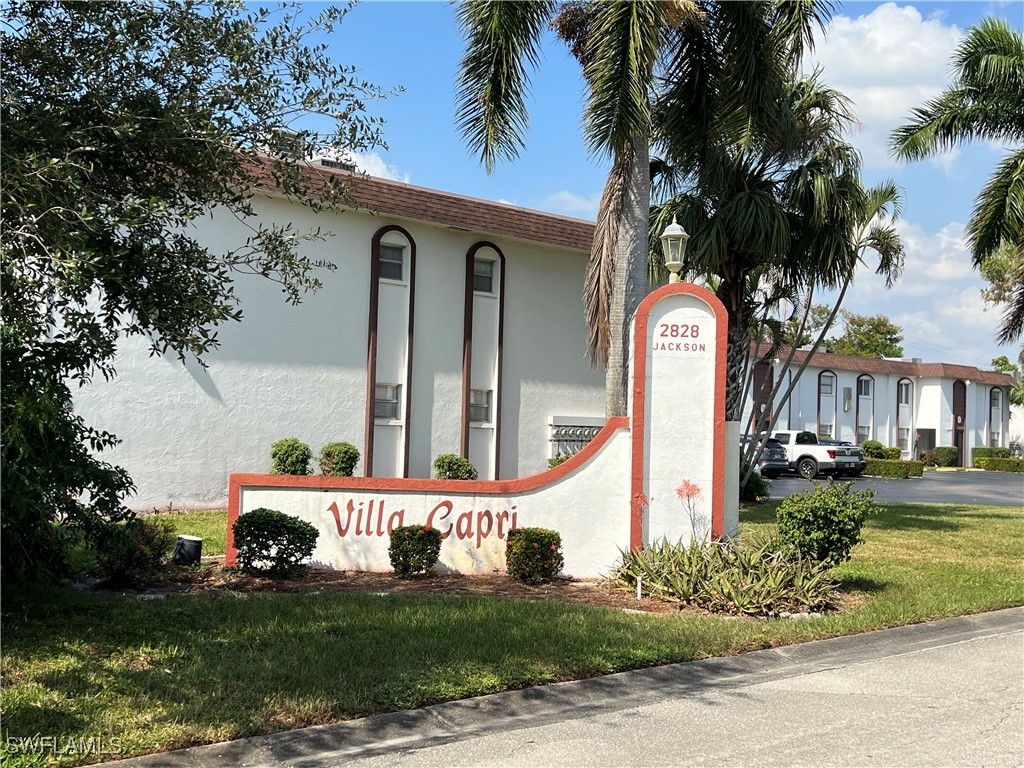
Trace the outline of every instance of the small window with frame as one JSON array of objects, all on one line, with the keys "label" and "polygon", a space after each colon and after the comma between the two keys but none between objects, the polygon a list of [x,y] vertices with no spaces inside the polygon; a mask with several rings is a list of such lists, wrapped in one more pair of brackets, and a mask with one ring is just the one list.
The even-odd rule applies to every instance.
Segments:
[{"label": "small window with frame", "polygon": [[832,395],[834,392],[834,375],[829,373],[821,374],[819,381],[819,393],[822,395]]},{"label": "small window with frame", "polygon": [[495,262],[484,259],[474,259],[473,286],[474,291],[483,293],[494,294],[494,268]]},{"label": "small window with frame", "polygon": [[404,280],[404,248],[400,246],[381,244],[379,247],[379,275],[381,279],[391,280],[400,282]]},{"label": "small window with frame", "polygon": [[476,424],[482,424],[491,423],[492,390],[472,389],[470,392],[470,399],[469,410],[470,422]]},{"label": "small window with frame", "polygon": [[401,385],[393,384],[377,384],[375,387],[374,418],[389,421],[395,421],[400,419],[400,409]]},{"label": "small window with frame", "polygon": [[860,425],[858,428],[858,444],[861,444],[866,441],[871,439],[871,430],[870,426]]},{"label": "small window with frame", "polygon": [[871,385],[873,381],[869,378],[860,378],[858,381],[858,395],[861,397],[871,397],[872,393]]}]

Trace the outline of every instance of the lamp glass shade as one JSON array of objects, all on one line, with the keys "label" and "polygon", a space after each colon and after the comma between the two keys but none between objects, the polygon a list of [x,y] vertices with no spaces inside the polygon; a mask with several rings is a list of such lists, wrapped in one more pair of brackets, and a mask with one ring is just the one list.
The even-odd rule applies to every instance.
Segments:
[{"label": "lamp glass shade", "polygon": [[667,226],[660,236],[665,263],[670,272],[677,273],[682,267],[687,244],[689,236],[677,222],[674,216],[671,224]]}]

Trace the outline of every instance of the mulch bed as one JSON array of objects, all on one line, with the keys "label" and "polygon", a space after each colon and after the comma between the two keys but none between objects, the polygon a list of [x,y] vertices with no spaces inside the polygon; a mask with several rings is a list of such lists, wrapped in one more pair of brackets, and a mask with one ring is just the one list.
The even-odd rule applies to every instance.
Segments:
[{"label": "mulch bed", "polygon": [[380,573],[353,571],[310,570],[299,576],[273,578],[245,574],[224,567],[222,557],[214,560],[205,559],[199,568],[174,567],[167,583],[149,592],[174,593],[252,592],[286,593],[309,592],[396,594],[408,593],[489,596],[499,596],[527,600],[544,600],[553,599],[611,608],[628,609],[654,613],[679,612],[679,602],[647,597],[637,600],[633,593],[613,588],[608,581],[594,580],[556,579],[550,582],[534,585],[514,581],[502,572],[483,574],[438,573],[406,579],[399,579],[391,573]]}]

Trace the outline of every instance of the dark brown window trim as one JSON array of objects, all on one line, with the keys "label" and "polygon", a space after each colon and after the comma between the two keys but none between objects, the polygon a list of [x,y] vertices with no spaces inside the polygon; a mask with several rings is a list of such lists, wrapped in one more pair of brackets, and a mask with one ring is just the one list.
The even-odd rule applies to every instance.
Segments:
[{"label": "dark brown window trim", "polygon": [[827,374],[833,376],[832,391],[833,404],[832,421],[832,438],[835,439],[838,432],[836,421],[837,421],[838,405],[838,394],[839,384],[838,377],[833,370],[825,369],[818,373],[817,388],[817,418],[816,433],[819,437],[821,433],[821,405],[822,401],[821,382],[823,376]]},{"label": "dark brown window trim", "polygon": [[399,225],[389,225],[379,229],[372,238],[369,301],[366,395],[364,419],[364,476],[373,477],[374,417],[374,407],[376,380],[377,339],[379,306],[380,264],[380,249],[382,238],[390,232],[397,232],[405,237],[409,245],[409,288],[406,372],[404,387],[403,469],[402,476],[408,477],[410,449],[411,415],[411,395],[412,389],[416,259],[416,244],[410,233]]},{"label": "dark brown window trim", "polygon": [[861,398],[860,391],[860,381],[866,378],[872,382],[871,389],[871,422],[868,428],[871,430],[873,437],[868,439],[877,439],[873,432],[874,420],[874,407],[876,391],[876,385],[874,377],[869,374],[862,374],[857,377],[855,386],[856,390],[855,431],[855,444],[860,445],[859,433],[860,427],[860,402]]},{"label": "dark brown window trim", "polygon": [[494,464],[494,480],[499,479],[500,472],[502,412],[503,344],[504,327],[506,258],[501,249],[495,244],[489,241],[480,241],[471,246],[466,255],[464,306],[464,322],[461,419],[460,451],[462,458],[469,458],[470,408],[474,294],[474,261],[477,253],[484,248],[490,248],[498,255],[500,266],[498,293],[499,308],[495,394],[493,404],[494,411],[493,418],[495,433]]}]

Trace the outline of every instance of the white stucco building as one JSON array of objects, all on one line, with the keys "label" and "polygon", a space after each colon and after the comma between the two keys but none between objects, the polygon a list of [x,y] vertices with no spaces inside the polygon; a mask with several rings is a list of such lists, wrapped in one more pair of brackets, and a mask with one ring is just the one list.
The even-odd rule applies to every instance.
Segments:
[{"label": "white stucco building", "polygon": [[[245,319],[219,328],[220,348],[205,358],[208,367],[152,356],[146,343],[129,339],[118,352],[117,377],[76,391],[76,408],[89,424],[118,435],[124,443],[102,457],[127,469],[139,489],[129,504],[139,509],[219,505],[225,502],[229,472],[269,472],[271,443],[292,436],[309,444],[315,456],[326,442],[349,441],[363,453],[357,474],[380,477],[430,477],[434,457],[443,453],[463,454],[477,466],[482,480],[526,476],[546,469],[548,458],[558,452],[556,428],[587,438],[604,422],[604,382],[586,360],[581,288],[593,232],[592,223],[373,178],[353,177],[358,210],[318,215],[271,192],[254,203],[264,221],[292,222],[300,232],[320,228],[334,236],[301,245],[308,257],[335,262],[338,270],[321,274],[325,286],[296,306],[287,305],[274,282],[244,275],[235,281]],[[198,238],[217,252],[238,247],[251,232],[229,214],[198,223]]]},{"label": "white stucco building", "polygon": [[[779,394],[773,401],[769,393],[779,377],[786,352],[756,366],[751,400],[745,417],[748,421],[753,409],[777,411],[776,428],[814,431],[819,436],[858,444],[870,438],[888,446],[901,448],[904,458],[914,458],[936,446],[955,446],[961,449],[961,464],[970,466],[972,449],[981,446],[1009,447],[1018,438],[1012,435],[1008,391],[1014,380],[1010,375],[968,366],[923,362],[919,359],[878,359],[817,352],[809,362],[788,403],[779,411],[778,404],[790,378],[779,389]],[[791,378],[810,351],[797,350],[791,370],[784,375]]]}]

